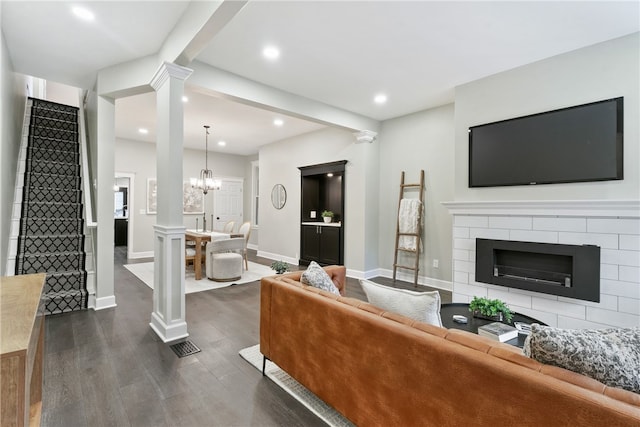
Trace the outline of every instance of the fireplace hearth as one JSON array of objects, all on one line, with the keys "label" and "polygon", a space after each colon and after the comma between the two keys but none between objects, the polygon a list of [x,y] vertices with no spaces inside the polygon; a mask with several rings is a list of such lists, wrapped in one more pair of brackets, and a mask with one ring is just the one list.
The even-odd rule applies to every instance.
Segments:
[{"label": "fireplace hearth", "polygon": [[573,245],[485,239],[477,238],[476,249],[475,280],[479,282],[595,302],[600,302],[600,247],[592,245]]}]

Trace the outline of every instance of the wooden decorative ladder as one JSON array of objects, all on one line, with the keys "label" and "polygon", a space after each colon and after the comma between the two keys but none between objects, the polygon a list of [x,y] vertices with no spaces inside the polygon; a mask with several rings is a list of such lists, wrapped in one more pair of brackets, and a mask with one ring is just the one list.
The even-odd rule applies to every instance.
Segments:
[{"label": "wooden decorative ladder", "polygon": [[[424,209],[423,192],[424,194],[424,170],[421,170],[419,183],[413,183],[409,184],[405,183],[405,172],[402,171],[401,176],[396,231],[394,258],[393,269],[393,279],[395,283],[398,268],[410,270],[414,271],[414,286],[417,287],[418,274],[419,270],[420,252],[420,239],[422,228],[422,217]],[[400,209],[407,190],[411,191],[418,189],[418,199],[420,202],[420,207],[418,213],[417,232],[414,233],[400,232]],[[415,237],[415,249],[401,248],[399,244],[401,236]],[[409,265],[399,264],[398,259],[401,252],[412,255],[413,264]]]}]

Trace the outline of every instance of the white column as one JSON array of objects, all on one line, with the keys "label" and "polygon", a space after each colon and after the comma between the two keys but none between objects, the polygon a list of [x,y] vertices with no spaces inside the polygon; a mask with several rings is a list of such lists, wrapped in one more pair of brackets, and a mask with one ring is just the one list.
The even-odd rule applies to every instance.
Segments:
[{"label": "white column", "polygon": [[150,84],[157,93],[157,214],[154,238],[154,280],[153,309],[150,326],[165,343],[188,336],[185,314],[185,287],[184,283],[185,269],[184,238],[185,228],[183,224],[182,208],[183,198],[183,107],[182,98],[184,91],[184,81],[191,74],[192,70],[166,62],[160,66]]},{"label": "white column", "polygon": [[114,291],[114,200],[113,191],[114,169],[115,125],[115,99],[106,97],[98,96],[97,103],[97,145],[96,201],[96,214],[98,225],[96,235],[96,251],[94,255],[96,274],[96,282],[95,301],[90,303],[98,310],[117,306]]}]

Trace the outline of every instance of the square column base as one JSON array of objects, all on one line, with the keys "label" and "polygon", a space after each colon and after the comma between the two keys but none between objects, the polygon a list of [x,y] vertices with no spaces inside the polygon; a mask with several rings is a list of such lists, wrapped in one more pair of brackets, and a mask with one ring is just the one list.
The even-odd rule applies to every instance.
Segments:
[{"label": "square column base", "polygon": [[187,331],[187,323],[183,320],[171,322],[168,326],[163,320],[158,317],[156,313],[152,313],[150,326],[154,331],[165,343],[188,337],[189,335]]},{"label": "square column base", "polygon": [[185,226],[166,226],[155,224],[154,268],[153,309],[150,326],[159,337],[165,342],[174,341],[188,336],[185,312],[185,290],[184,285],[185,265],[184,238]]}]

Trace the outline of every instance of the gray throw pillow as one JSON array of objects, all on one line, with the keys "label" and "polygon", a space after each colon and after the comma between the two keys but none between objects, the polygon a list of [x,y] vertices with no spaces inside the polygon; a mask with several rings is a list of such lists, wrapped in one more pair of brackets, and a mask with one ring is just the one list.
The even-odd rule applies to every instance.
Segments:
[{"label": "gray throw pillow", "polygon": [[581,330],[560,329],[533,324],[531,332],[527,338],[523,350],[525,355],[542,363],[556,366],[591,377],[609,386],[625,389],[640,394],[640,328],[585,329]]},{"label": "gray throw pillow", "polygon": [[308,267],[301,277],[301,282],[304,284],[333,293],[333,294],[340,295],[339,291],[325,270],[315,262],[312,260]]},{"label": "gray throw pillow", "polygon": [[389,287],[366,280],[362,279],[360,282],[369,302],[370,303],[384,310],[402,315],[412,319],[438,326],[442,326],[440,314],[441,301],[440,296],[438,291],[423,292],[416,292],[408,290]]}]

